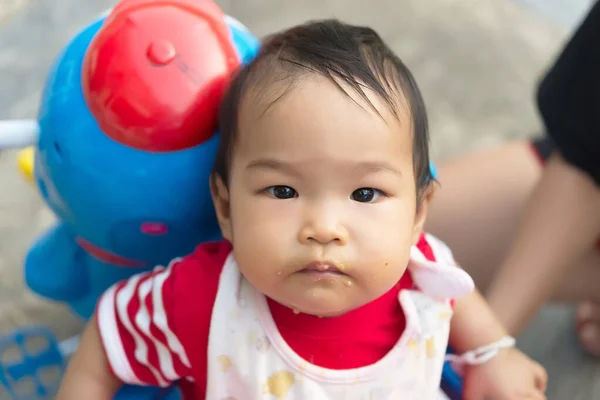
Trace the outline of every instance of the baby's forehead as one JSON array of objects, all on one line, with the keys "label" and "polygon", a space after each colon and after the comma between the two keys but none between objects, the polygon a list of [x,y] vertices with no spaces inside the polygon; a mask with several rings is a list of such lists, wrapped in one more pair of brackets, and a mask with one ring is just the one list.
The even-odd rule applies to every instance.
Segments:
[{"label": "baby's forehead", "polygon": [[259,154],[299,160],[321,160],[336,159],[338,164],[350,165],[352,160],[399,158],[412,154],[411,122],[408,117],[402,119],[401,124],[387,108],[387,104],[374,93],[365,92],[370,103],[352,90],[321,76],[312,74],[304,77],[293,84],[261,98],[250,95],[245,99],[240,111],[236,148],[233,153],[243,159],[255,157]]},{"label": "baby's forehead", "polygon": [[[275,109],[294,112],[285,108],[297,106],[298,102],[290,101],[290,98],[304,97],[308,101],[316,103],[324,109],[337,109],[340,102],[353,102],[357,109],[348,112],[366,113],[391,126],[401,124],[403,128],[412,127],[412,120],[411,109],[403,90],[399,87],[387,87],[384,92],[368,86],[356,78],[352,78],[348,81],[336,76],[326,76],[322,73],[310,71],[297,71],[293,74],[289,71],[272,69],[269,74],[265,74],[259,79],[254,79],[250,82],[240,100],[239,114],[240,121],[252,122],[259,118],[263,118]],[[305,116],[310,119],[310,114]]]}]

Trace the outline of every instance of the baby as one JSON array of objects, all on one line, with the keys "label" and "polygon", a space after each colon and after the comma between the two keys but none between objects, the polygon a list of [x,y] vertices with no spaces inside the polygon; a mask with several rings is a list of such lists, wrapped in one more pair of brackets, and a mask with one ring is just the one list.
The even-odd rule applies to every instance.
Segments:
[{"label": "baby", "polygon": [[222,104],[220,119],[221,140],[210,186],[224,241],[199,245],[194,253],[113,286],[103,295],[66,373],[58,399],[109,399],[123,383],[164,386],[178,383],[186,399],[313,399],[402,399],[425,400],[437,398],[446,348],[449,344],[458,355],[454,365],[464,373],[466,399],[543,399],[546,382],[545,370],[513,347],[514,342],[496,320],[464,271],[456,267],[448,247],[421,231],[435,184],[429,169],[427,118],[424,103],[411,73],[373,30],[329,20],[300,25],[267,38],[258,57],[235,76]]}]

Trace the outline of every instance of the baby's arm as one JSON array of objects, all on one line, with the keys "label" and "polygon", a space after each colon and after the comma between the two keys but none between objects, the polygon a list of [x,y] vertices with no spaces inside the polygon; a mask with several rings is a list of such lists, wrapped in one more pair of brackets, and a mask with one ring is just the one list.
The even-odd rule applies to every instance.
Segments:
[{"label": "baby's arm", "polygon": [[460,354],[489,344],[497,341],[509,334],[496,317],[489,306],[479,292],[476,290],[470,294],[455,301],[454,313],[451,324],[449,343],[455,353]]},{"label": "baby's arm", "polygon": [[82,394],[85,393],[85,398],[89,400],[107,400],[112,399],[122,383],[115,375],[111,373],[108,364],[102,345],[99,332],[96,323],[96,319],[94,315],[88,323],[82,335],[78,350],[73,356],[68,367],[59,392],[57,396],[57,400],[78,400],[82,398]]},{"label": "baby's arm", "polygon": [[206,380],[206,358],[211,316],[223,264],[230,251],[229,247],[217,243],[201,246],[191,255],[179,260],[174,260],[168,268],[159,267],[150,272],[142,273],[114,285],[105,292],[99,300],[95,315],[85,329],[79,349],[71,361],[60,390],[59,400],[82,399],[94,399],[110,400],[122,384],[166,387],[183,379],[194,380],[201,390],[205,390],[200,382]]},{"label": "baby's arm", "polygon": [[181,305],[189,292],[182,284],[189,277],[183,276],[187,270],[194,271],[199,266],[189,260],[177,261],[167,268],[157,268],[153,271],[139,274],[112,286],[100,297],[95,314],[87,325],[78,350],[71,361],[59,392],[58,400],[81,399],[84,392],[86,400],[110,400],[123,383],[137,385],[146,385],[166,387],[181,378],[191,377],[191,365],[181,344],[189,342],[182,328],[182,323],[177,313],[176,304]]},{"label": "baby's arm", "polygon": [[453,350],[460,355],[478,349],[484,349],[488,346],[493,347],[491,352],[484,351],[477,362],[464,364],[464,397],[476,399],[492,398],[497,399],[545,399],[544,393],[546,389],[547,377],[546,372],[540,365],[512,346],[514,344],[502,339],[507,339],[507,332],[493,313],[479,292],[475,291],[469,295],[456,301],[454,315],[451,325],[449,343]]}]

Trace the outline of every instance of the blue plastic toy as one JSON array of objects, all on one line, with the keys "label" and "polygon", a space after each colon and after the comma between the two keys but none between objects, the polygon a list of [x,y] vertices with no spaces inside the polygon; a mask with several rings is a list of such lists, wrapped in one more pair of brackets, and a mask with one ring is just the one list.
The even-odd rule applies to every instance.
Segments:
[{"label": "blue plastic toy", "polygon": [[[39,137],[36,148],[34,174],[38,188],[45,201],[61,221],[40,237],[31,248],[25,262],[25,276],[27,284],[34,292],[49,299],[69,304],[76,313],[85,318],[91,315],[99,295],[113,283],[144,270],[167,263],[174,257],[188,253],[199,243],[219,238],[219,232],[208,189],[208,180],[218,142],[218,134],[197,145],[177,151],[151,152],[133,148],[114,140],[101,130],[96,119],[87,106],[81,86],[83,60],[90,42],[106,20],[104,16],[82,30],[65,48],[54,63],[44,89],[39,112]],[[227,18],[236,49],[243,61],[251,59],[259,46],[258,41],[235,20]]]}]

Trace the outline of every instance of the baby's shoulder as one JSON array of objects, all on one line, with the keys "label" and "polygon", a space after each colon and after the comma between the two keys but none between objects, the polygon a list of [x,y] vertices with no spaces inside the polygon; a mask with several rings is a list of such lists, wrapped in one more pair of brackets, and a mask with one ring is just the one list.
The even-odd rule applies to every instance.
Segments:
[{"label": "baby's shoulder", "polygon": [[174,259],[163,273],[166,276],[164,284],[168,285],[179,300],[182,301],[192,299],[197,300],[198,296],[203,297],[203,304],[213,304],[216,296],[223,268],[232,249],[230,244],[224,240],[199,244],[191,253],[183,257]]},{"label": "baby's shoulder", "polygon": [[187,276],[191,278],[195,276],[219,276],[228,257],[232,251],[232,247],[230,243],[224,240],[219,241],[207,242],[198,245],[191,253],[183,257],[174,259],[171,263],[171,268],[174,269],[173,273]]},{"label": "baby's shoulder", "polygon": [[232,251],[232,246],[227,240],[218,240],[220,241],[205,242],[198,245],[192,253],[184,258],[184,260],[188,259],[192,262],[199,263],[205,265],[211,265],[222,266]]}]

